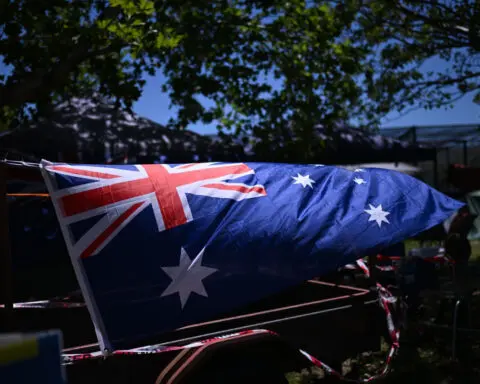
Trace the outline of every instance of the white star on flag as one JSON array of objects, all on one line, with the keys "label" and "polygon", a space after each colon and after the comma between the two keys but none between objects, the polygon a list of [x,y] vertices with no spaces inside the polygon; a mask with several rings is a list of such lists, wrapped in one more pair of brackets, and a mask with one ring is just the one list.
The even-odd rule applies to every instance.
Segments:
[{"label": "white star on flag", "polygon": [[192,261],[183,247],[180,256],[179,265],[175,267],[162,267],[163,270],[172,280],[169,285],[161,295],[162,297],[173,294],[178,292],[182,309],[183,309],[191,293],[194,292],[205,297],[209,297],[203,284],[202,280],[217,271],[217,269],[203,266],[201,265],[205,249],[202,249],[198,255]]},{"label": "white star on flag", "polygon": [[366,184],[366,181],[364,179],[360,178],[355,178],[353,181],[357,184],[359,185],[364,184]]},{"label": "white star on flag", "polygon": [[326,165],[323,164],[312,164],[316,167],[322,167]]},{"label": "white star on flag", "polygon": [[311,184],[315,183],[315,181],[311,179],[309,175],[301,175],[298,173],[296,177],[294,176],[291,177],[295,180],[294,184],[301,184],[303,187],[304,188],[307,186],[313,188],[313,185]]},{"label": "white star on flag", "polygon": [[355,172],[365,172],[365,170],[360,168],[358,168],[353,171]]},{"label": "white star on flag", "polygon": [[370,215],[369,222],[372,221],[376,221],[376,222],[380,228],[382,223],[382,222],[389,223],[388,219],[386,218],[390,213],[386,211],[383,211],[382,206],[381,204],[376,207],[372,206],[374,205],[369,204],[370,209],[369,210],[365,210],[366,213]]}]

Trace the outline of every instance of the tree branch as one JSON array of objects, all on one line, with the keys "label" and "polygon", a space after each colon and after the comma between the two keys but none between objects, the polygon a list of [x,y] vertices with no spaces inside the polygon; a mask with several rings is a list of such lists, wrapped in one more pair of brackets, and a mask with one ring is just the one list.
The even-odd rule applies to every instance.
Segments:
[{"label": "tree branch", "polygon": [[[399,120],[409,114],[425,107],[425,105],[421,103],[421,99],[420,102],[415,106],[407,109],[403,111],[398,111],[397,110],[398,114],[396,117],[388,118],[386,117],[393,111],[390,111],[385,114],[380,118],[384,120],[382,124],[387,124]],[[456,93],[458,94],[452,98],[454,99],[441,101],[438,106],[446,106],[456,102],[461,99],[466,95],[462,93]]]},{"label": "tree branch", "polygon": [[[398,9],[406,14],[423,21],[425,23],[435,28],[444,29],[448,24],[452,24],[451,27],[456,28],[457,32],[464,35],[468,40],[468,30],[466,32],[458,26],[454,20],[446,20],[444,21],[435,19],[421,14],[417,12],[413,11],[409,9],[403,5],[397,4]],[[455,14],[452,8],[450,13]]]},{"label": "tree branch", "polygon": [[[14,108],[21,106],[27,103],[32,103],[51,93],[54,89],[58,89],[68,82],[70,74],[74,71],[74,69],[87,60],[107,53],[113,52],[115,48],[118,50],[126,46],[123,44],[117,45],[111,44],[98,50],[92,50],[91,42],[87,41],[83,41],[76,44],[74,52],[67,56],[67,58],[54,65],[49,68],[40,68],[26,75],[24,78],[17,82],[6,83],[0,90],[0,108],[6,106]],[[113,7],[107,7],[98,18],[100,19],[104,17],[111,17],[110,23],[114,22],[114,17],[118,14],[119,10]]]},{"label": "tree branch", "polygon": [[476,72],[468,75],[461,76],[456,78],[452,78],[443,80],[434,80],[423,82],[418,82],[413,85],[415,87],[421,86],[426,87],[435,85],[439,85],[446,86],[455,84],[460,83],[467,80],[472,79],[476,77],[480,77],[480,72]]},{"label": "tree branch", "polygon": [[40,99],[42,95],[45,95],[67,83],[69,76],[74,69],[90,58],[112,52],[112,46],[102,48],[91,52],[91,49],[86,43],[83,47],[77,49],[64,60],[48,69],[43,68],[36,70],[24,77],[21,81],[5,85],[0,91],[0,107],[18,107],[24,104],[33,102]]}]

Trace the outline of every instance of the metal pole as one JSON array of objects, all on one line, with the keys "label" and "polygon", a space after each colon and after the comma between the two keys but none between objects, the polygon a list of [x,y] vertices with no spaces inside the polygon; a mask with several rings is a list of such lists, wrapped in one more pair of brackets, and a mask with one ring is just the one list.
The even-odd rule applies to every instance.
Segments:
[{"label": "metal pole", "polygon": [[463,141],[463,162],[466,167],[468,164],[468,152],[467,141]]},{"label": "metal pole", "polygon": [[8,212],[7,197],[7,166],[0,163],[0,302],[3,302],[4,306],[4,315],[5,323],[3,327],[3,331],[13,330],[13,302],[12,261],[10,247]]},{"label": "metal pole", "polygon": [[457,336],[458,314],[460,305],[461,305],[461,300],[457,300],[455,304],[454,310],[453,323],[452,345],[452,360],[456,360],[456,356]]}]

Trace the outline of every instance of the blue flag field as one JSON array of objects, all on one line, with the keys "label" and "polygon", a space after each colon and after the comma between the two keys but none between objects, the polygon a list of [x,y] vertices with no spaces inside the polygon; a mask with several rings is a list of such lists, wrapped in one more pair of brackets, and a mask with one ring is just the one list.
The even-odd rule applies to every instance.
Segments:
[{"label": "blue flag field", "polygon": [[130,343],[219,315],[345,265],[390,245],[401,241],[442,222],[463,205],[408,175],[380,169],[357,169],[353,171],[331,166],[264,163],[217,163],[122,165],[77,165],[43,162],[42,172],[52,199],[75,270],[98,334],[101,348],[116,349],[126,342]]}]

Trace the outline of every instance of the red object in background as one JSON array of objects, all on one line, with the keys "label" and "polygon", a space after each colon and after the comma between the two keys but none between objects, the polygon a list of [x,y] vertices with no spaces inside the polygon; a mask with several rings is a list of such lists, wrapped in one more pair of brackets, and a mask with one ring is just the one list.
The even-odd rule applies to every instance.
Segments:
[{"label": "red object in background", "polygon": [[380,254],[377,255],[377,260],[380,261],[398,261],[402,259],[402,256],[388,256]]},{"label": "red object in background", "polygon": [[[441,264],[454,264],[455,260],[439,254],[439,255],[431,257],[427,257],[423,259],[424,261]],[[381,262],[390,262],[399,261],[403,259],[405,257],[399,256],[387,256],[379,254],[377,256],[377,260]]]},{"label": "red object in background", "polygon": [[466,166],[459,164],[451,164],[448,170],[447,177],[448,182],[452,185],[460,190],[465,193],[471,192],[480,189],[480,168],[476,167],[472,167]]}]

